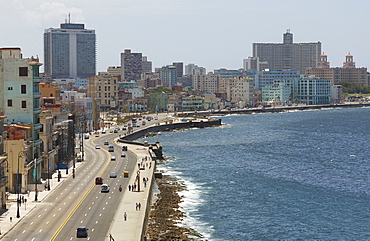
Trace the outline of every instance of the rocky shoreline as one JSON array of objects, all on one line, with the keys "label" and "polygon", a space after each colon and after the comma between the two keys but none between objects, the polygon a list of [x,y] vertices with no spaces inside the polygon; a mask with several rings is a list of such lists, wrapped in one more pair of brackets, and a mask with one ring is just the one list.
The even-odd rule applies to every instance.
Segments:
[{"label": "rocky shoreline", "polygon": [[183,186],[173,177],[168,175],[163,175],[161,179],[155,179],[160,193],[156,194],[156,201],[152,204],[149,216],[145,237],[149,240],[196,240],[202,237],[202,235],[190,228],[182,226],[182,221],[185,214],[180,208],[180,204],[183,200],[184,197],[179,195],[179,192],[187,188]]}]

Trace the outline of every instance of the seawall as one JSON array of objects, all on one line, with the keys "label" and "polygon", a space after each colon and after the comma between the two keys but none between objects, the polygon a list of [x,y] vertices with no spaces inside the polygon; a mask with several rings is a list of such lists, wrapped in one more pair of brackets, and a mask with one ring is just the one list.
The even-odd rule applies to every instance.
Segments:
[{"label": "seawall", "polygon": [[201,128],[217,126],[221,125],[221,119],[208,119],[210,120],[202,121],[203,120],[197,121],[191,121],[174,123],[164,124],[153,126],[139,130],[127,135],[123,136],[118,140],[121,142],[128,141],[132,141],[140,138],[146,135],[151,132],[159,132],[168,131],[176,129],[184,129],[197,127],[195,128]]},{"label": "seawall", "polygon": [[370,107],[370,103],[362,103],[360,104],[346,104],[324,105],[315,105],[293,106],[286,106],[282,107],[280,106],[260,108],[239,109],[231,110],[213,111],[209,111],[189,112],[179,113],[179,115],[184,116],[216,116],[220,115],[239,114],[244,114],[267,113],[272,113],[285,112],[297,110],[315,110],[319,109],[338,108],[353,108]]}]

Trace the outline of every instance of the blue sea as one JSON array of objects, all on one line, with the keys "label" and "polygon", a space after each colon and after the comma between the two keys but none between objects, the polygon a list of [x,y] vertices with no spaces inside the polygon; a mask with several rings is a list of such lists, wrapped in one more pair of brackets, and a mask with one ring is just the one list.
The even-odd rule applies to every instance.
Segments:
[{"label": "blue sea", "polygon": [[221,116],[223,126],[214,128],[194,129],[166,132],[154,137],[144,139],[151,143],[158,141],[162,144],[167,160],[157,167],[176,177],[189,189],[182,193],[184,201],[181,205],[187,216],[184,220],[184,224],[198,231],[204,236],[203,240],[370,240],[370,108],[351,108],[349,109],[332,109],[278,113]]}]

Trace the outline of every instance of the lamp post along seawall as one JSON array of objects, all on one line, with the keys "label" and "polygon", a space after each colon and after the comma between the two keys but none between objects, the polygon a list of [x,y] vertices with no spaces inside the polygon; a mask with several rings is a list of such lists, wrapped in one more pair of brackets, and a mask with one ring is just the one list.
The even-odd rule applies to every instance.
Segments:
[{"label": "lamp post along seawall", "polygon": [[20,179],[20,161],[19,161],[22,157],[23,161],[22,164],[24,168],[24,158],[26,155],[27,154],[27,150],[21,150],[18,154],[18,160],[17,177],[17,187],[16,191],[17,195],[17,213],[16,217],[19,218],[20,218],[20,187],[21,189],[20,184],[21,180]]}]

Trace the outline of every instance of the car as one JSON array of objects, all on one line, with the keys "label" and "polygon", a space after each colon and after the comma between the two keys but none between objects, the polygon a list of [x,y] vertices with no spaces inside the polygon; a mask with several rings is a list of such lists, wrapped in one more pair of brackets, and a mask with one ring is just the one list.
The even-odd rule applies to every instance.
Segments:
[{"label": "car", "polygon": [[116,157],[114,156],[112,156],[111,159],[111,161],[116,161]]},{"label": "car", "polygon": [[101,131],[102,134],[106,134],[106,131],[104,130]]},{"label": "car", "polygon": [[108,184],[102,184],[101,188],[101,192],[109,192],[110,188]]},{"label": "car", "polygon": [[108,131],[111,133],[113,133],[113,130]]},{"label": "car", "polygon": [[116,129],[115,128],[114,133],[118,133],[118,130]]},{"label": "car", "polygon": [[85,139],[89,139],[89,134],[85,134],[84,137]]},{"label": "car", "polygon": [[109,143],[110,142],[106,141],[105,140],[104,145],[109,145]]},{"label": "car", "polygon": [[101,148],[100,145],[96,145],[95,148],[96,149],[100,149]]},{"label": "car", "polygon": [[119,128],[117,125],[116,130],[120,130],[120,126]]},{"label": "car", "polygon": [[115,172],[111,172],[110,174],[110,178],[116,178],[117,177],[117,173]]},{"label": "car", "polygon": [[103,184],[103,178],[101,177],[96,177],[95,182],[95,184],[99,184],[97,185]]},{"label": "car", "polygon": [[124,124],[124,127],[128,127],[128,124]]},{"label": "car", "polygon": [[126,155],[123,151],[121,154],[121,157],[126,157]]},{"label": "car", "polygon": [[77,229],[77,238],[87,238],[88,236],[87,230],[89,230],[85,227],[83,226],[79,227]]}]

